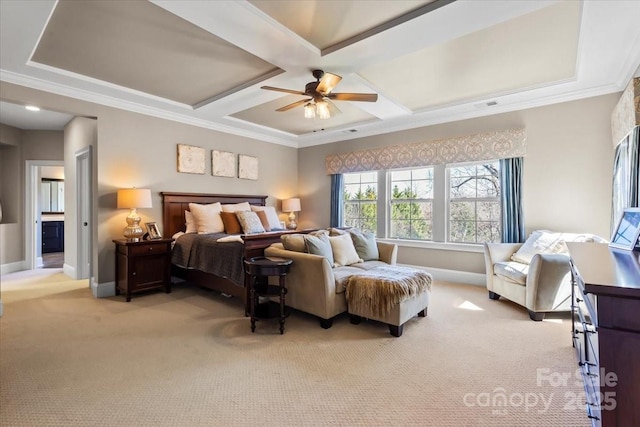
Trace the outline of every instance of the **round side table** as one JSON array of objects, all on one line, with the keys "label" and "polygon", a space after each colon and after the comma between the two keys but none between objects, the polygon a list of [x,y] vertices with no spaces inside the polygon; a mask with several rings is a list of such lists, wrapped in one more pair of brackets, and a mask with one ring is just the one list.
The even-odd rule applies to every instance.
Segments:
[{"label": "round side table", "polygon": [[[286,314],[285,309],[285,296],[287,291],[286,286],[285,279],[293,260],[277,257],[254,257],[244,260],[246,282],[250,295],[250,308],[251,330],[255,333],[255,322],[260,318],[279,317],[280,327],[280,333],[283,334]],[[279,304],[272,303],[271,301],[263,304],[258,303],[259,297],[275,297],[279,297]],[[268,276],[278,276],[279,280],[278,285],[269,285],[268,280]],[[274,304],[278,309],[273,311]]]}]

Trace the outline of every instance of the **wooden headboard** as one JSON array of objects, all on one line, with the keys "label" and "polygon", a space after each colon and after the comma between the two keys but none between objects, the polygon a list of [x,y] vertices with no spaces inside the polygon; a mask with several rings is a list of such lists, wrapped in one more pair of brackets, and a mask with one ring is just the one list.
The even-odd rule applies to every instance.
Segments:
[{"label": "wooden headboard", "polygon": [[223,204],[230,204],[244,202],[248,202],[253,205],[265,206],[267,196],[251,195],[202,194],[194,193],[161,192],[163,207],[163,237],[169,238],[179,231],[185,231],[185,219],[184,212],[189,210],[189,203],[207,204],[219,202]]}]

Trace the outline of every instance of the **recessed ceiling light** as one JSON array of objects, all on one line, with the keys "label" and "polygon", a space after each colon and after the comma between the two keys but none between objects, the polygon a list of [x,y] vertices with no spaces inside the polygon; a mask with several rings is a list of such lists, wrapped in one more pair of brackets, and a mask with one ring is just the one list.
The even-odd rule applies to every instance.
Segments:
[{"label": "recessed ceiling light", "polygon": [[40,108],[36,106],[28,105],[24,107],[26,108],[26,109],[30,111],[40,111]]}]

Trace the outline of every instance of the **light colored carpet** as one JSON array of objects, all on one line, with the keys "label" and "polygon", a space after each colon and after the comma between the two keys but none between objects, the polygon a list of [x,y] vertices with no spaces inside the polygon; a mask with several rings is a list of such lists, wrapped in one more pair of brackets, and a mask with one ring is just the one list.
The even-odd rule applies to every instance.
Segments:
[{"label": "light colored carpet", "polygon": [[[483,288],[435,281],[427,318],[415,318],[405,325],[403,337],[392,338],[386,326],[371,321],[352,326],[345,315],[337,318],[332,329],[322,330],[315,318],[296,312],[287,319],[285,335],[279,335],[277,321],[260,321],[253,335],[238,300],[186,285],[175,286],[172,294],[158,292],[135,297],[127,304],[122,297],[94,299],[86,281],[71,281],[58,270],[42,270],[3,275],[1,285],[4,315],[0,320],[0,426],[15,426],[468,426],[474,425],[535,426],[588,426],[581,383],[576,377],[568,314],[551,316],[550,321],[532,322],[524,309],[505,301],[490,301]],[[558,382],[562,375],[572,377]]]}]

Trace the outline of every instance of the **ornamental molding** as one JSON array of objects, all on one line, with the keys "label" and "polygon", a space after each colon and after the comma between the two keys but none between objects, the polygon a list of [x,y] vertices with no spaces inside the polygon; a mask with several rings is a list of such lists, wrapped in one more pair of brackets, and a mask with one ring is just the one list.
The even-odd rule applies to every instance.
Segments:
[{"label": "ornamental molding", "polygon": [[618,145],[633,129],[635,126],[640,125],[640,78],[635,78],[630,81],[613,111],[611,119],[612,141],[614,147]]},{"label": "ornamental molding", "polygon": [[327,174],[334,174],[414,167],[418,167],[474,161],[493,160],[516,157],[524,157],[526,153],[526,134],[524,129],[510,129],[510,130],[481,133],[422,142],[390,146],[331,155],[327,156],[325,162]]}]

